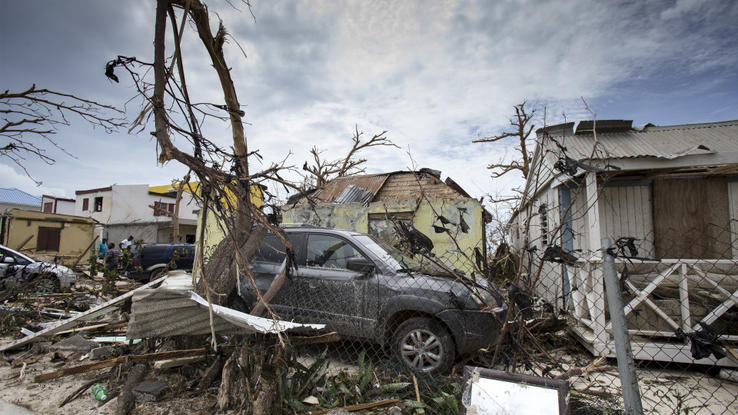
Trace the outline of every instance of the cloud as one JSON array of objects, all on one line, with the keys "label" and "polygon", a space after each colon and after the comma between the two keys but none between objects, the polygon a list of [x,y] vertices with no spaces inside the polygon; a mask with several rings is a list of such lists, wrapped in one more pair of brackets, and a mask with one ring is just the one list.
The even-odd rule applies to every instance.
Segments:
[{"label": "cloud", "polygon": [[[418,166],[441,169],[474,195],[507,193],[523,181],[517,176],[491,181],[486,165],[514,154],[513,145],[471,144],[471,139],[497,134],[506,128],[514,105],[526,99],[540,110],[535,124],[541,126],[544,105],[547,124],[590,118],[579,97],[585,97],[600,117],[632,119],[639,123],[718,121],[709,117],[731,117],[738,109],[735,86],[738,81],[738,34],[733,27],[738,18],[738,3],[721,1],[662,0],[649,2],[539,1],[477,1],[473,0],[344,2],[313,1],[254,1],[255,21],[246,10],[237,11],[225,4],[211,3],[211,24],[221,18],[231,34],[225,49],[237,93],[246,113],[249,150],[259,149],[267,165],[292,153],[290,164],[301,166],[313,146],[323,150],[327,160],[345,155],[355,125],[368,135],[383,131],[402,149],[382,148],[365,153],[369,172],[392,171],[411,167],[408,149]],[[11,1],[0,18],[0,37],[14,59],[3,63],[3,79],[11,86],[36,82],[122,105],[135,93],[127,79],[116,85],[102,77],[103,63],[120,53],[151,61],[154,7],[149,1],[140,0],[121,6],[91,1],[71,1],[38,8]],[[156,150],[146,127],[140,135],[128,136],[123,132],[109,136],[75,126],[59,136],[64,147],[79,158],[59,157],[57,164],[40,174],[48,186],[67,189],[102,186],[114,183],[162,183],[185,173],[171,163],[163,168],[155,165]],[[222,103],[219,83],[197,35],[187,25],[182,48],[190,94],[196,102]],[[222,146],[231,146],[228,124],[215,122],[205,128],[205,135]],[[128,104],[130,118],[137,116],[138,101]]]},{"label": "cloud", "polygon": [[73,196],[63,188],[49,187],[42,185],[37,185],[35,181],[27,176],[25,173],[16,171],[17,170],[8,165],[0,163],[0,177],[2,177],[2,181],[0,181],[0,187],[7,188],[16,188],[30,194],[38,196],[44,194],[56,196],[67,197]]}]

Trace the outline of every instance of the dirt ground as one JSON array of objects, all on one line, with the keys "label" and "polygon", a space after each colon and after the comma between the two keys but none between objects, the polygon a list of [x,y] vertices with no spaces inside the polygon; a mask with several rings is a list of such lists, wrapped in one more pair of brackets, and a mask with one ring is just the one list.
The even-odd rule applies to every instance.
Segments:
[{"label": "dirt ground", "polygon": [[[59,409],[59,405],[71,394],[86,383],[109,372],[110,368],[60,378],[39,383],[33,381],[34,376],[64,367],[69,367],[71,362],[51,363],[52,353],[46,353],[35,363],[22,367],[12,367],[5,359],[0,366],[0,399],[4,401],[30,410],[37,414],[73,414],[78,415],[97,414],[106,415],[115,413],[118,404],[116,396],[105,402],[99,402],[94,399],[88,389],[79,397]],[[190,397],[168,388],[159,402],[147,402],[138,404],[133,413],[158,415],[171,414],[210,414],[215,401],[215,388],[212,393]],[[176,385],[178,372],[172,370],[162,374],[150,371],[147,380],[160,380],[170,385]],[[14,354],[9,353],[5,357],[12,358]],[[126,373],[121,373],[123,380]]]}]

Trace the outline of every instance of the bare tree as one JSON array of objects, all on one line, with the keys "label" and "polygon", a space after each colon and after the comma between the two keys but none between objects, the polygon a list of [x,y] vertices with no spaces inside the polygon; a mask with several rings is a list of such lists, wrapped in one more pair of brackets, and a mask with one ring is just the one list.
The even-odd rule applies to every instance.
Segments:
[{"label": "bare tree", "polygon": [[307,161],[303,164],[303,169],[309,173],[308,179],[312,181],[311,185],[315,187],[320,187],[334,178],[358,174],[365,172],[365,168],[361,166],[368,160],[364,158],[357,158],[357,154],[363,150],[371,147],[386,146],[400,148],[385,137],[386,131],[376,134],[368,140],[362,142],[361,138],[364,133],[359,131],[356,125],[352,141],[352,146],[347,153],[345,157],[331,161],[321,159],[322,151],[315,146],[309,151],[313,156],[313,164],[309,166]]},{"label": "bare tree", "polygon": [[508,162],[501,161],[493,164],[488,165],[488,169],[492,170],[492,178],[498,178],[510,172],[518,171],[524,176],[522,177],[527,179],[533,154],[529,149],[534,143],[529,142],[529,137],[535,126],[532,122],[536,110],[529,107],[526,108],[527,102],[523,101],[522,103],[514,106],[515,114],[510,120],[511,130],[503,132],[499,135],[473,140],[474,143],[500,142],[509,138],[517,140],[517,147],[514,149],[519,153],[519,157]]},{"label": "bare tree", "polygon": [[57,127],[71,125],[71,117],[78,116],[93,126],[102,128],[107,132],[111,132],[124,124],[124,120],[115,117],[123,113],[117,108],[70,94],[39,88],[34,84],[26,90],[13,92],[6,90],[0,94],[0,112],[2,119],[0,126],[0,139],[5,140],[0,145],[0,157],[6,157],[22,169],[33,180],[24,163],[27,157],[36,157],[48,164],[53,164],[56,160],[46,151],[50,147],[54,147],[71,156],[52,136],[57,133]]},{"label": "bare tree", "polygon": [[[108,62],[105,75],[118,83],[116,69],[123,68],[128,72],[143,101],[143,109],[130,129],[145,129],[152,117],[160,164],[174,160],[183,164],[201,181],[198,198],[202,208],[198,247],[193,270],[193,282],[198,292],[207,298],[210,305],[212,343],[217,346],[213,323],[212,304],[227,304],[244,273],[259,299],[252,312],[263,307],[273,319],[277,317],[269,307],[269,297],[277,292],[291,266],[291,245],[281,230],[275,226],[251,199],[254,189],[267,180],[299,191],[298,186],[282,178],[280,172],[291,167],[285,165],[285,159],[257,172],[250,171],[249,157],[258,156],[257,152],[249,152],[243,124],[245,113],[241,107],[225,56],[223,48],[229,35],[221,21],[213,34],[207,6],[199,0],[158,0],[156,4],[153,63],[143,62],[133,57],[120,56]],[[269,414],[275,389],[274,380],[269,377],[266,363],[254,376],[252,389],[246,396],[240,387],[229,388],[243,378],[241,370],[225,370],[242,364],[238,356],[258,353],[244,343],[226,362],[222,373],[221,390],[218,401],[220,410],[237,409],[244,413]],[[217,75],[223,95],[223,102],[192,103],[188,87],[180,43],[189,19],[192,23]],[[249,260],[268,231],[272,231],[286,247],[285,271],[275,278],[271,288],[262,295],[250,270]],[[209,120],[220,120],[231,125],[231,138],[227,147],[220,146],[203,134],[203,123]],[[212,214],[225,232],[225,238],[217,245],[207,261],[203,257],[204,233]],[[283,347],[273,347],[274,358],[261,361],[273,361],[275,365],[284,364]],[[167,19],[170,23],[174,52],[166,55]],[[153,67],[153,82],[147,76]],[[172,135],[180,138],[175,145]],[[281,337],[276,340],[283,346],[284,341]],[[263,394],[264,399],[252,399]]]}]

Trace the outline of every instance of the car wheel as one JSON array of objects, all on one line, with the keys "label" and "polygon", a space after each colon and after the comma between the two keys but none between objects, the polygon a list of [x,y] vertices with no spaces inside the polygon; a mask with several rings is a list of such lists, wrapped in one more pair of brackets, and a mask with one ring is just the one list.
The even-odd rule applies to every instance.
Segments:
[{"label": "car wheel", "polygon": [[157,279],[163,276],[168,270],[167,268],[158,268],[158,269],[151,271],[149,278],[149,282]]},{"label": "car wheel", "polygon": [[453,363],[455,356],[455,348],[450,333],[438,321],[425,317],[415,317],[407,320],[398,326],[393,337],[393,353],[402,363],[414,371],[425,373],[444,373],[448,371]]},{"label": "car wheel", "polygon": [[52,274],[43,274],[36,277],[33,281],[31,285],[31,290],[36,292],[47,293],[51,293],[58,292],[60,287],[60,282],[56,275]]}]

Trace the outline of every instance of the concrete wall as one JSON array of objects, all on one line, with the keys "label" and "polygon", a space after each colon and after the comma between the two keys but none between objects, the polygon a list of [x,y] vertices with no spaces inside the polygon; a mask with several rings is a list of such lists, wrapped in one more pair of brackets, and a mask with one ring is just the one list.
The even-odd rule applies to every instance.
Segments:
[{"label": "concrete wall", "polygon": [[[449,265],[469,273],[474,271],[473,260],[475,246],[482,250],[484,233],[482,222],[483,209],[480,203],[472,199],[438,199],[429,204],[424,200],[418,205],[416,201],[376,202],[365,206],[359,203],[341,204],[322,204],[313,208],[299,205],[283,212],[283,223],[307,223],[331,228],[353,230],[369,234],[369,215],[387,213],[411,213],[413,226],[431,239],[434,245],[433,253],[444,260]],[[462,232],[459,226],[446,225],[452,232],[435,233],[433,225],[442,226],[436,215],[441,215],[457,225],[461,215],[469,227],[468,233]]]},{"label": "concrete wall", "polygon": [[[78,216],[87,216],[105,224],[120,224],[142,222],[170,222],[171,218],[167,216],[154,216],[154,210],[150,207],[157,201],[165,203],[175,203],[175,198],[161,195],[150,194],[148,185],[143,184],[139,185],[113,185],[111,190],[76,195],[75,211]],[[198,208],[190,194],[184,192],[180,208],[179,215],[181,219],[197,220],[196,212]],[[103,197],[102,212],[94,212],[94,201],[95,197]],[[88,211],[82,211],[84,197],[89,199],[89,206]]]},{"label": "concrete wall", "polygon": [[[94,224],[90,221],[86,221],[82,218],[76,218],[72,216],[15,210],[10,212],[6,220],[6,230],[2,244],[15,250],[30,237],[32,237],[21,250],[34,256],[44,256],[74,258],[82,254],[92,241],[94,237]],[[38,238],[38,230],[41,227],[57,228],[61,229],[59,251],[40,251],[36,249]]]}]

